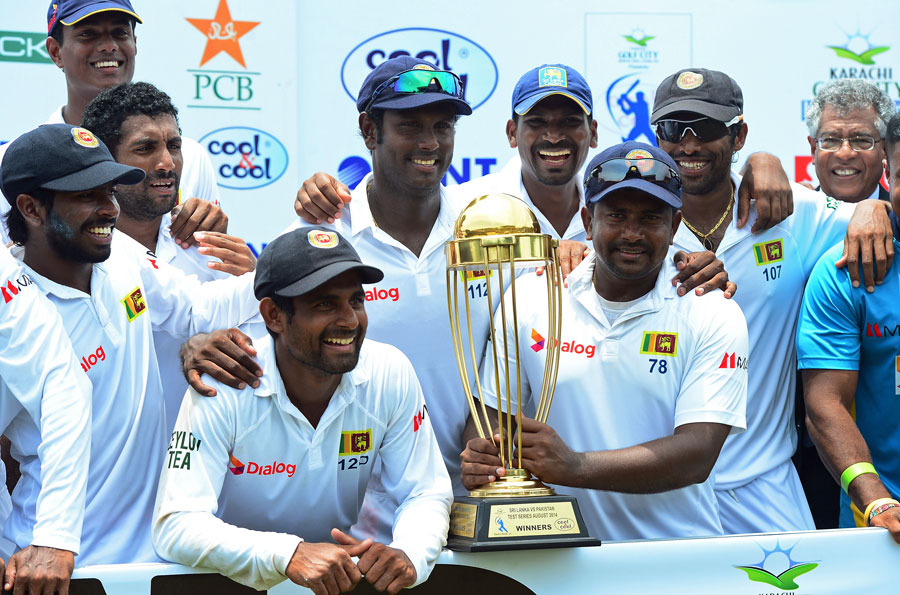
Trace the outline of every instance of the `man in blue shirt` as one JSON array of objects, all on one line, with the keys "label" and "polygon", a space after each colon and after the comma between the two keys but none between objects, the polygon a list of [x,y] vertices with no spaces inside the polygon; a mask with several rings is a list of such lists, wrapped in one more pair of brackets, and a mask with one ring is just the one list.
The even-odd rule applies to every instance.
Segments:
[{"label": "man in blue shirt", "polygon": [[[841,257],[842,246],[838,245],[827,252],[818,262],[808,283],[804,297],[797,339],[799,362],[803,375],[809,432],[827,468],[842,485],[840,527],[879,526],[889,529],[894,539],[900,544],[900,460],[896,455],[900,442],[900,313],[896,310],[900,291],[900,267],[890,267],[881,286],[871,293],[852,285],[845,269],[837,269],[833,264]],[[900,209],[900,117],[896,114],[890,121],[885,139],[894,232],[894,251],[900,250],[897,214]]]}]

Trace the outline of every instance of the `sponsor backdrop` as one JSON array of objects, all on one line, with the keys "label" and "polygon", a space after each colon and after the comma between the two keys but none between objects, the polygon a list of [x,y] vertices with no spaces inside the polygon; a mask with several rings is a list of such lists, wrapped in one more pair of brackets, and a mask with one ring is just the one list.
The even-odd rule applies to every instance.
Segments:
[{"label": "sponsor backdrop", "polygon": [[[145,23],[139,26],[136,80],[152,81],[172,96],[181,111],[183,133],[202,142],[212,156],[233,233],[244,236],[256,251],[285,227],[292,217],[292,200],[299,182],[318,170],[330,171],[352,187],[371,167],[358,132],[354,96],[367,73],[384,59],[409,53],[457,73],[467,83],[467,98],[476,111],[459,122],[453,161],[445,182],[453,185],[497,170],[513,156],[504,134],[513,85],[524,71],[546,62],[563,62],[583,72],[592,87],[601,148],[624,139],[653,140],[648,118],[656,85],[664,76],[683,67],[709,67],[729,72],[743,88],[750,135],[741,160],[752,151],[764,149],[779,155],[792,180],[813,179],[803,113],[820,85],[835,78],[866,77],[900,100],[900,52],[889,24],[900,20],[900,3],[854,2],[852,10],[841,0],[758,0],[735,9],[729,2],[694,2],[675,12],[670,1],[646,0],[635,9],[614,3],[578,1],[554,4],[525,0],[514,5],[461,0],[451,7],[399,0],[388,5],[337,0],[327,3],[237,0],[132,0]],[[49,60],[44,49],[46,8],[41,1],[0,0],[0,76],[8,85],[0,103],[0,142],[46,120],[65,99],[65,78]]]}]

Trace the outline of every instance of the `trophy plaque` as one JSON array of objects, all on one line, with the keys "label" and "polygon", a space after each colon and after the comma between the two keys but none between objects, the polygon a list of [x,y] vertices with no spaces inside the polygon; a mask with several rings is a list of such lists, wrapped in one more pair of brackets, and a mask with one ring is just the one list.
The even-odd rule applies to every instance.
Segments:
[{"label": "trophy plaque", "polygon": [[[469,497],[455,498],[451,511],[448,548],[459,551],[483,551],[600,545],[600,540],[589,537],[575,497],[557,494],[523,468],[521,458],[521,437],[512,431],[514,419],[519,426],[523,415],[520,385],[519,352],[516,305],[516,273],[526,268],[544,267],[549,324],[542,384],[533,418],[546,423],[556,382],[560,349],[562,279],[557,255],[558,241],[540,232],[540,225],[527,205],[517,197],[504,194],[489,194],[475,199],[460,213],[455,225],[453,239],[445,244],[448,309],[460,377],[473,421],[480,437],[493,440],[494,429],[502,436],[497,447],[506,476],[470,492]],[[478,371],[478,357],[474,346],[472,324],[473,312],[478,308],[488,308],[490,346],[483,358],[494,357],[493,378],[486,379],[497,396],[488,403]],[[471,299],[470,283],[486,280],[486,299]],[[492,308],[495,292],[499,292],[499,324],[495,324]],[[512,321],[516,340],[506,341],[507,321]],[[509,299],[503,299],[502,292],[509,285]],[[487,406],[496,409],[497,415],[491,415]]]}]

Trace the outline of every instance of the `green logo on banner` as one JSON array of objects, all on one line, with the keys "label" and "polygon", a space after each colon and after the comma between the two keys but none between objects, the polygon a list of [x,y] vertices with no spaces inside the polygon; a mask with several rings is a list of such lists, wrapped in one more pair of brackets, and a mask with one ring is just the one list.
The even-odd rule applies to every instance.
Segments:
[{"label": "green logo on banner", "polygon": [[44,45],[48,35],[42,33],[8,31],[0,31],[0,62],[16,62],[46,64],[53,64]]}]

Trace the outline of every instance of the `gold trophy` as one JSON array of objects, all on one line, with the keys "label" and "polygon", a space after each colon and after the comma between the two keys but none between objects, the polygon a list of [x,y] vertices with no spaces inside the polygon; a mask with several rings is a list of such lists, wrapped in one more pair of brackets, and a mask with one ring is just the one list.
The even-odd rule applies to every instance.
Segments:
[{"label": "gold trophy", "polygon": [[[514,437],[513,418],[519,426],[523,417],[516,304],[516,273],[523,268],[544,267],[549,327],[544,346],[546,353],[542,384],[534,416],[536,420],[546,423],[556,382],[560,351],[562,279],[557,255],[558,241],[540,232],[540,225],[527,205],[521,199],[505,194],[489,194],[475,199],[463,210],[456,221],[453,239],[445,244],[448,308],[458,367],[473,421],[480,437],[494,440],[492,428],[500,430],[499,455],[506,472],[505,476],[470,492],[469,497],[457,498],[452,504],[448,548],[462,551],[480,551],[599,545],[600,541],[589,537],[575,497],[557,495],[521,465],[521,434]],[[478,371],[478,358],[472,328],[473,313],[479,308],[486,308],[490,326],[490,347],[483,358],[494,357],[493,378],[488,379],[497,399],[487,403]],[[486,288],[486,299],[474,299],[471,282]],[[501,325],[495,325],[492,309],[498,291]],[[506,331],[508,319],[515,330],[515,340],[507,344]],[[509,304],[501,295],[508,284],[510,293]],[[497,415],[491,416],[486,406],[495,407]],[[515,370],[508,364],[515,360]]]}]

